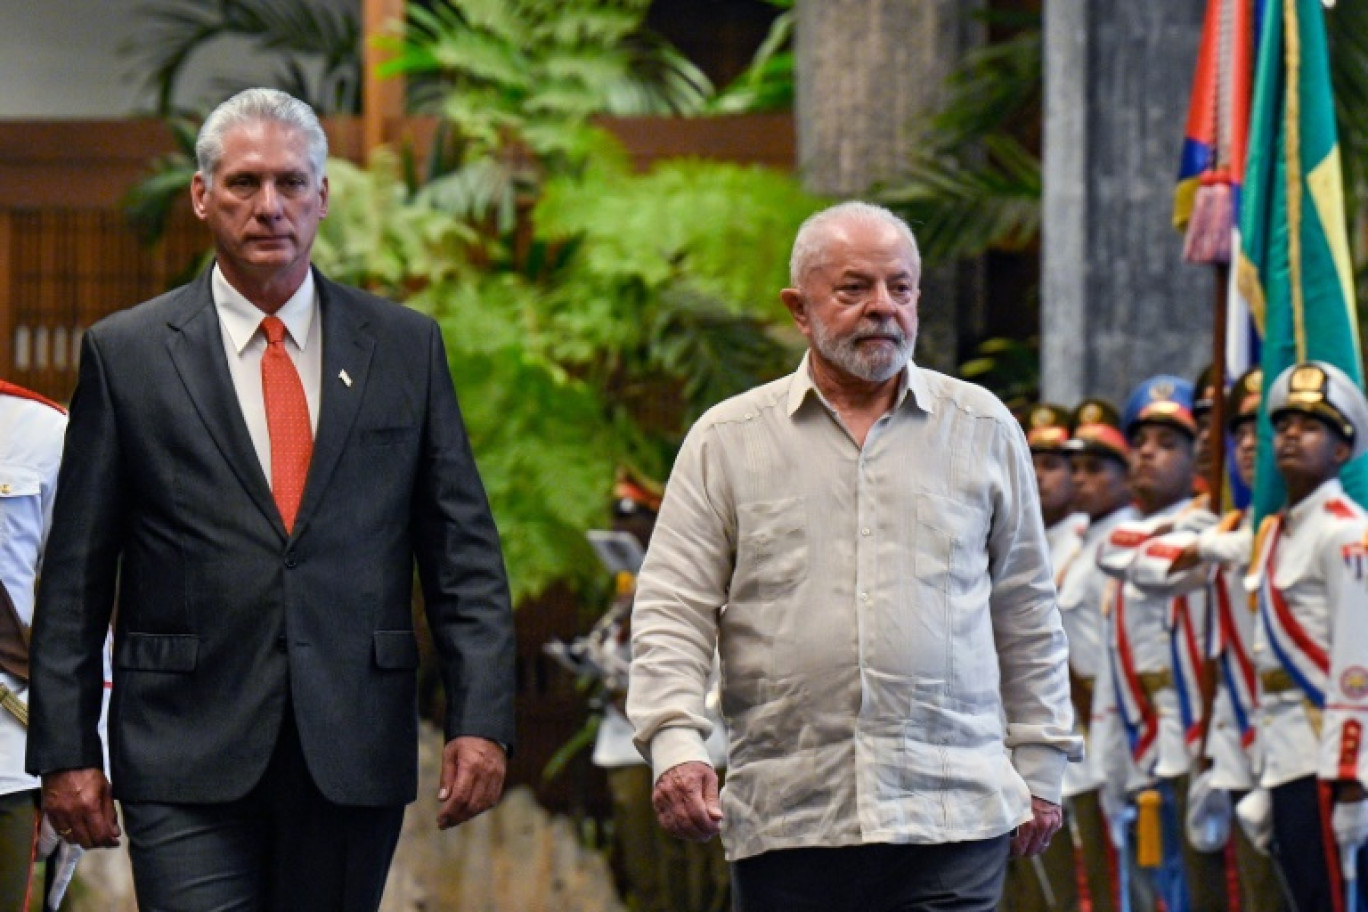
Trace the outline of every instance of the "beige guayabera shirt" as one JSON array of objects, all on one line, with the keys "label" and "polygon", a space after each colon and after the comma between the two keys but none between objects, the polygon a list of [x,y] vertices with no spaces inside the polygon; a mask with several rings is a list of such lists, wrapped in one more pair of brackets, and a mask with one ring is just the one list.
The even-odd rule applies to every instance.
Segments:
[{"label": "beige guayabera shirt", "polygon": [[735,860],[773,849],[883,842],[937,843],[994,837],[1029,819],[1031,794],[1058,802],[1066,756],[1078,756],[1068,695],[1066,652],[1028,448],[1017,423],[997,399],[978,387],[908,365],[894,408],[874,426],[861,450],[813,385],[806,357],[795,374],[719,404],[692,428],[674,468],[638,588],[632,624],[634,649],[628,711],[657,774],[684,761],[707,761],[704,698],[715,644],[721,649],[724,711],[732,741],[723,806],[727,856]]}]

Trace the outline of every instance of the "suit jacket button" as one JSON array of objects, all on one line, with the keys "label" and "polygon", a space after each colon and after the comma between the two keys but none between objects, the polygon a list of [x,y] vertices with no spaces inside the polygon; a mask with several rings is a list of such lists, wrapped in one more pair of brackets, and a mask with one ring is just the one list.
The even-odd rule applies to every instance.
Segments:
[{"label": "suit jacket button", "polygon": [[288,650],[287,638],[284,635],[277,637],[276,644],[277,651],[285,654]]},{"label": "suit jacket button", "polygon": [[297,560],[293,554],[290,554],[285,557],[284,563],[287,568],[295,568],[297,565]]}]

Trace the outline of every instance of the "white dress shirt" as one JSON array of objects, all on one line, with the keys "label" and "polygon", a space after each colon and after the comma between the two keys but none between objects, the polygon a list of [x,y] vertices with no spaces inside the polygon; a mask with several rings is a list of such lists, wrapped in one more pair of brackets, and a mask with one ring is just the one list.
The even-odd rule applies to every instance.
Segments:
[{"label": "white dress shirt", "polygon": [[691,430],[676,461],[639,582],[632,623],[634,652],[627,709],[657,775],[684,761],[707,761],[705,697],[715,643],[721,655],[723,712],[731,735],[730,765],[722,797],[724,846],[733,861],[774,849],[871,843],[940,843],[996,837],[1031,818],[1031,794],[1058,802],[1065,760],[1079,755],[1068,695],[1066,653],[1032,466],[1024,434],[1005,406],[981,388],[909,364],[893,408],[875,423],[861,448],[813,384],[806,357],[796,373],[715,406]]},{"label": "white dress shirt", "polygon": [[[211,287],[233,385],[249,432],[268,484],[272,479],[270,441],[262,389],[261,360],[266,347],[266,338],[259,325],[267,315],[231,286],[215,264],[211,274]],[[317,435],[322,365],[321,323],[313,274],[310,270],[297,291],[276,313],[286,328],[284,347],[296,366],[306,397],[313,433]]]}]

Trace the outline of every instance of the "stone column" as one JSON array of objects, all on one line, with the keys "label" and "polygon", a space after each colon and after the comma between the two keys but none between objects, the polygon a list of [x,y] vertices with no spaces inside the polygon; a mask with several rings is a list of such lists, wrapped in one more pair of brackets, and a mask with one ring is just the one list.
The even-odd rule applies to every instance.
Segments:
[{"label": "stone column", "polygon": [[1189,265],[1181,260],[1182,236],[1171,227],[1172,198],[1205,4],[1186,0],[1045,0],[1045,113],[1042,284],[1042,388],[1046,400],[1071,403],[1086,395],[1102,395],[1120,402],[1136,382],[1158,372],[1176,373],[1192,380],[1211,357],[1213,267]]},{"label": "stone column", "polygon": [[[798,0],[796,34],[796,112],[799,169],[809,190],[838,198],[867,196],[873,188],[896,179],[946,97],[946,79],[965,49],[982,40],[982,28],[973,16],[984,0]],[[928,268],[923,278],[918,364],[951,371],[957,363],[961,339],[974,336],[981,322],[981,266],[977,263]]]}]

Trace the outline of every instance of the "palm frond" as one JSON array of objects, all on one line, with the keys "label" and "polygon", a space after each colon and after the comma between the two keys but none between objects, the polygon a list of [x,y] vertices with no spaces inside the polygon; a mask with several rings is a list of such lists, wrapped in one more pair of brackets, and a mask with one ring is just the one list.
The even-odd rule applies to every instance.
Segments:
[{"label": "palm frond", "polygon": [[913,162],[904,181],[879,191],[878,199],[907,218],[917,232],[924,256],[934,262],[975,255],[993,247],[1016,249],[1029,244],[1040,231],[1041,174],[1039,160],[1011,137],[998,134],[982,140],[986,154],[974,162],[947,155],[923,157]]},{"label": "palm frond", "polygon": [[792,107],[794,99],[794,55],[791,49],[796,21],[791,2],[775,2],[774,5],[789,8],[772,22],[766,37],[756,52],[746,70],[709,102],[708,111],[716,113],[737,113],[788,109]]},{"label": "palm frond", "polygon": [[[276,54],[302,55],[320,62],[322,74],[315,83],[295,62],[272,75],[276,82],[324,113],[339,110],[335,104],[347,105],[340,110],[354,111],[359,101],[360,69],[360,26],[354,13],[306,0],[283,4],[267,0],[220,0],[212,5],[193,0],[167,0],[154,6],[142,6],[138,12],[141,25],[136,43],[125,44],[123,51],[136,56],[148,74],[147,85],[155,90],[158,114],[169,115],[176,107],[175,94],[188,61],[200,48],[227,38],[245,38],[261,50]],[[225,83],[231,88],[241,88],[240,81]],[[265,81],[256,76],[254,85]]]}]

